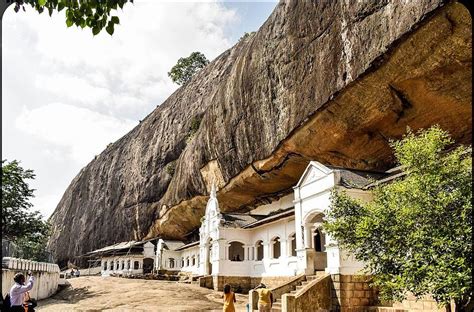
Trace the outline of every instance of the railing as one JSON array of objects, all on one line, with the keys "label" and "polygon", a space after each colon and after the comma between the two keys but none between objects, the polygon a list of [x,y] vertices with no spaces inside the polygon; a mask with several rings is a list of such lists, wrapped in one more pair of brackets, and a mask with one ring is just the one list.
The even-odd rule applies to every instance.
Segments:
[{"label": "railing", "polygon": [[39,262],[28,260],[16,258],[8,257],[2,257],[2,268],[6,269],[15,270],[27,271],[29,270],[34,271],[51,272],[55,272],[59,273],[60,271],[58,265],[53,263]]}]

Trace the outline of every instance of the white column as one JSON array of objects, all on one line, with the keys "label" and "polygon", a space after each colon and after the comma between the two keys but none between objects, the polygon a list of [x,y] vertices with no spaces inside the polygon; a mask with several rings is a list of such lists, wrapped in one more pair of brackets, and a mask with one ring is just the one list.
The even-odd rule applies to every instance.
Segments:
[{"label": "white column", "polygon": [[266,259],[270,259],[271,255],[271,254],[270,250],[271,246],[270,242],[262,242],[263,248],[263,258]]},{"label": "white column", "polygon": [[248,247],[244,245],[243,247],[244,251],[244,259],[242,260],[247,261],[248,259]]},{"label": "white column", "polygon": [[309,224],[305,224],[304,229],[304,247],[310,249],[312,245],[311,240],[312,242],[312,234],[311,227]]},{"label": "white column", "polygon": [[287,257],[291,254],[288,254],[288,239],[286,238],[281,238],[280,241],[280,258]]},{"label": "white column", "polygon": [[339,247],[336,240],[334,240],[329,234],[327,235],[326,236],[326,246],[327,262],[327,266],[325,270],[325,272],[332,274],[339,274],[341,265],[340,252]]}]

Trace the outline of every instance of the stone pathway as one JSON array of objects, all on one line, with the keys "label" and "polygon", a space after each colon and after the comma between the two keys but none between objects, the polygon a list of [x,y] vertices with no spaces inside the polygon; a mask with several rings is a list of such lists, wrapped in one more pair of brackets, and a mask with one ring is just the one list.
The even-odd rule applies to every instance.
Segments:
[{"label": "stone pathway", "polygon": [[[222,292],[218,292],[194,285],[174,282],[151,280],[132,279],[109,277],[98,277],[94,276],[69,279],[71,286],[61,291],[51,298],[39,301],[36,310],[41,312],[52,311],[222,311]],[[245,311],[249,296],[237,294],[236,311]]]}]

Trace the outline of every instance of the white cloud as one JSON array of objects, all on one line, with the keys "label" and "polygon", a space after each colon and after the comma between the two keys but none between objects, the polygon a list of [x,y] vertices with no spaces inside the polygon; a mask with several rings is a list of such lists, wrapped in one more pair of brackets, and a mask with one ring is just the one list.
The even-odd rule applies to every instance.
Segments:
[{"label": "white cloud", "polygon": [[86,163],[103,150],[110,143],[118,139],[137,125],[137,122],[130,120],[122,120],[112,117],[103,115],[85,108],[80,108],[70,105],[58,103],[53,103],[42,107],[29,110],[26,107],[16,120],[16,124],[17,128],[31,135],[48,143],[61,147],[67,147],[70,151],[71,157],[79,163]]},{"label": "white cloud", "polygon": [[186,56],[195,51],[201,51],[211,60],[231,46],[232,41],[227,30],[239,22],[236,12],[218,2],[194,2],[179,3],[168,1],[143,1],[125,5],[124,11],[119,11],[120,22],[111,38],[105,31],[93,37],[90,29],[66,28],[63,11],[50,17],[46,14],[39,14],[30,8],[25,12],[14,13],[11,6],[4,15],[2,22],[2,100],[3,158],[21,160],[25,168],[33,169],[37,175],[34,185],[37,198],[32,202],[47,218],[56,206],[73,177],[111,142],[121,137],[167,98],[177,87],[166,74],[180,57]]},{"label": "white cloud", "polygon": [[82,103],[88,106],[92,106],[100,104],[110,98],[111,94],[110,90],[97,83],[97,77],[93,77],[90,80],[62,73],[55,73],[57,74],[48,75],[40,74],[36,76],[35,87],[49,92],[58,94],[68,101],[74,101]]}]

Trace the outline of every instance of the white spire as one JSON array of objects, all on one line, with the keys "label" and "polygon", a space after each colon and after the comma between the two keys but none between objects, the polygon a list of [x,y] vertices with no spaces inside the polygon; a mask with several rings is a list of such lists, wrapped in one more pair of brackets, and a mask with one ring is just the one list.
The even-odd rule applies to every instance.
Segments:
[{"label": "white spire", "polygon": [[212,183],[210,195],[211,198],[216,198],[216,188],[214,183]]}]

